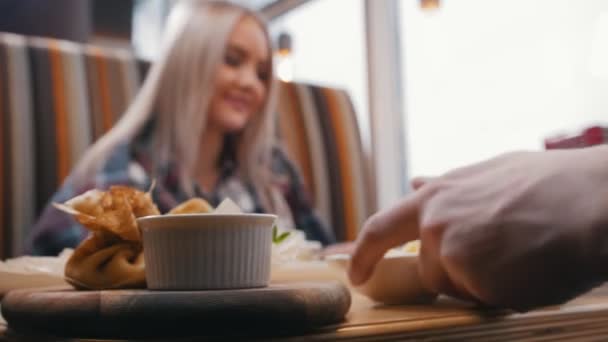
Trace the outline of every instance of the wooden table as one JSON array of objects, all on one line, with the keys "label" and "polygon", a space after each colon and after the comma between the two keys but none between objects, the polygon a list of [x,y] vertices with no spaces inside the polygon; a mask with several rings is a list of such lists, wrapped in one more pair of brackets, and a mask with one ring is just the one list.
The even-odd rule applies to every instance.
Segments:
[{"label": "wooden table", "polygon": [[[480,311],[468,304],[443,298],[431,306],[377,306],[361,296],[354,295],[352,307],[344,323],[312,331],[306,335],[292,336],[261,336],[258,340],[280,340],[284,341],[301,340],[311,341],[318,340],[398,340],[457,341],[563,341],[576,339],[578,341],[608,341],[608,287],[602,287],[561,306],[542,309],[522,314],[505,311]],[[49,337],[41,338],[27,337],[10,332],[4,324],[0,324],[0,341],[48,341]],[[192,338],[179,341],[201,340]]]}]

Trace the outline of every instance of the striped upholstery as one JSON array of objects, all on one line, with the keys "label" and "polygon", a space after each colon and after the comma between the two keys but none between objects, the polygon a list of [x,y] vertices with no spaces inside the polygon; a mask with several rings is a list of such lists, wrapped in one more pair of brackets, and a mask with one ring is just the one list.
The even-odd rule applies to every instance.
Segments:
[{"label": "striped upholstery", "polygon": [[39,213],[89,145],[109,128],[120,116],[137,90],[139,82],[139,75],[135,58],[123,50],[104,50],[59,40],[18,36],[10,34],[0,34],[0,119],[2,132],[0,159],[3,163],[0,185],[2,192],[0,242],[0,257],[19,254],[25,237]]},{"label": "striped upholstery", "polygon": [[33,177],[34,172],[33,161],[33,115],[31,103],[30,76],[28,61],[28,51],[26,40],[20,36],[9,34],[0,34],[0,160],[1,164],[0,169],[0,255],[9,255],[14,252],[18,252],[18,247],[23,239],[25,231],[21,229],[11,229],[15,227],[28,227],[32,225],[35,209],[31,197],[34,192]]},{"label": "striped upholstery", "polygon": [[88,90],[92,114],[90,123],[94,141],[109,129],[121,116],[136,93],[140,83],[139,69],[136,61],[131,54],[121,50],[112,50],[89,46],[86,50],[86,63]]},{"label": "striped upholstery", "polygon": [[282,83],[280,88],[279,105],[279,136],[300,169],[304,180],[313,195],[313,202],[323,220],[332,227],[338,239],[342,241],[353,240],[356,236],[359,227],[369,215],[371,207],[367,178],[360,136],[355,114],[348,94],[342,90],[299,83]]}]

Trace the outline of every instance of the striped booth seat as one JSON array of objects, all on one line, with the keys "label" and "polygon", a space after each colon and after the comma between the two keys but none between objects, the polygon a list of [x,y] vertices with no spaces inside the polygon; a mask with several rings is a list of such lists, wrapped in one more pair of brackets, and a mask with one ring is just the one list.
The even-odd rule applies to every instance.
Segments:
[{"label": "striped booth seat", "polygon": [[41,210],[89,145],[109,128],[123,112],[138,88],[139,78],[136,59],[124,50],[106,50],[59,40],[27,37],[2,33],[0,39],[0,156],[2,162],[0,182],[1,197],[0,202],[0,257],[20,255],[24,240]]},{"label": "striped booth seat", "polygon": [[300,83],[281,83],[279,98],[279,138],[284,144],[292,158],[299,167],[304,181],[311,193],[314,205],[322,219],[333,229],[339,241],[348,241],[354,239],[361,224],[369,215],[373,207],[369,175],[367,171],[356,116],[349,95],[343,90]]},{"label": "striped booth seat", "polygon": [[[21,254],[23,243],[37,217],[55,191],[90,144],[110,128],[122,114],[138,90],[145,68],[129,51],[83,45],[59,40],[27,37],[12,34],[0,33],[0,162],[0,259]],[[280,87],[279,137],[298,166],[320,216],[340,240],[354,239],[358,227],[369,213],[370,206],[363,157],[356,119],[348,95],[342,90],[297,83],[282,83]]]}]

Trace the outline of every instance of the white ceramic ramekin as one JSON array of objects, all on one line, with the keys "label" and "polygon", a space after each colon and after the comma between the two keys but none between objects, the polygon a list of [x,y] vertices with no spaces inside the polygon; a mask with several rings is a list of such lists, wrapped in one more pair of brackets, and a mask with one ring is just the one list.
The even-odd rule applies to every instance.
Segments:
[{"label": "white ceramic ramekin", "polygon": [[187,214],[181,215],[150,216],[137,219],[142,233],[147,283],[148,289],[161,290],[196,290],[219,289],[250,288],[267,286],[270,280],[272,233],[272,228],[277,216],[262,214],[240,214],[228,215],[206,214]]}]

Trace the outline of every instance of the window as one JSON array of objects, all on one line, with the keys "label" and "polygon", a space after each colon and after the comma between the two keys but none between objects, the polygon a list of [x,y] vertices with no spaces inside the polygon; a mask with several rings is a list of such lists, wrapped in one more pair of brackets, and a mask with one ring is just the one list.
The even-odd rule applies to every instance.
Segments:
[{"label": "window", "polygon": [[161,39],[166,17],[169,13],[170,3],[165,0],[136,0],[134,4],[133,17],[132,41],[136,55],[143,59],[150,60],[154,60],[159,52],[160,47],[159,42]]},{"label": "window", "polygon": [[292,46],[293,81],[301,81],[333,87],[339,87],[345,89],[349,92],[357,114],[363,140],[364,148],[369,148],[369,131],[367,87],[367,69],[365,53],[364,8],[363,0],[314,0],[293,10],[285,15],[271,22],[270,26],[272,35],[276,37],[281,33],[287,33],[291,36]]},{"label": "window", "polygon": [[406,134],[408,140],[410,175],[439,174],[452,168],[490,157],[502,152],[518,149],[539,150],[543,148],[543,139],[561,132],[576,132],[582,128],[608,120],[608,2],[601,0],[509,0],[443,0],[438,10],[422,11],[418,1],[401,1],[402,41],[404,52],[405,109],[407,117]]}]

